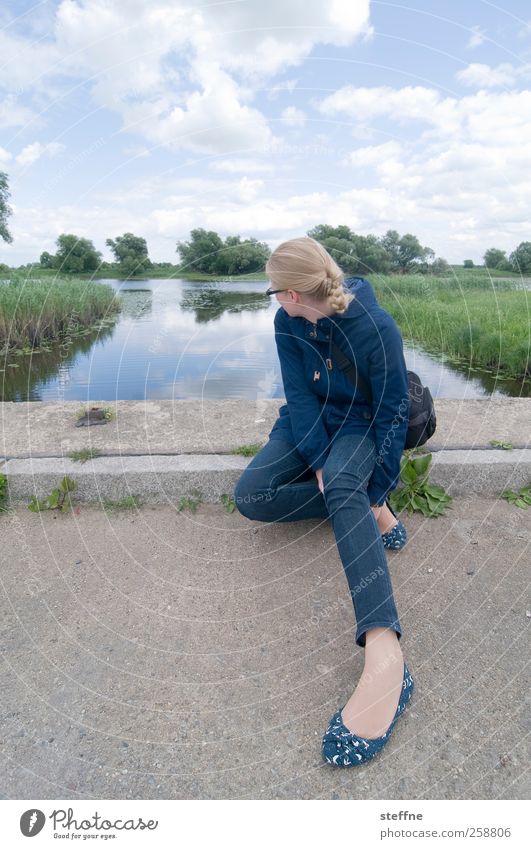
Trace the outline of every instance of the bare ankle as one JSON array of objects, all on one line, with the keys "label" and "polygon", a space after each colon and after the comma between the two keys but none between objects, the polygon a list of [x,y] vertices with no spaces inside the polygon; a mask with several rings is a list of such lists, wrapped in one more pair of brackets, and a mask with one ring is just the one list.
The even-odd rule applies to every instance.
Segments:
[{"label": "bare ankle", "polygon": [[397,633],[394,629],[381,627],[371,629],[365,633],[365,666],[383,665],[384,668],[393,663],[403,661],[402,651]]},{"label": "bare ankle", "polygon": [[398,520],[389,509],[386,504],[384,504],[379,514],[377,521],[379,529],[381,533],[387,533],[392,530],[393,526],[394,528],[398,522]]}]

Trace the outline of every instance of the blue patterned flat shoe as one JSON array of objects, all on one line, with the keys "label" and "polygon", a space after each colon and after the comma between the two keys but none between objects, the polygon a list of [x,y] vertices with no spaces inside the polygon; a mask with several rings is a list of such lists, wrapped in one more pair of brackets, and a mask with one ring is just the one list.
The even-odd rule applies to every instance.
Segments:
[{"label": "blue patterned flat shoe", "polygon": [[[403,548],[407,541],[407,531],[400,519],[398,523],[388,532],[381,535],[383,542],[385,548],[391,550],[399,550]],[[398,519],[397,515],[392,508],[388,500],[385,501],[386,505],[393,515]]]},{"label": "blue patterned flat shoe", "polygon": [[363,738],[354,734],[343,724],[341,716],[343,708],[334,714],[324,735],[322,743],[322,754],[325,761],[335,766],[342,767],[351,767],[361,765],[374,757],[386,744],[397,720],[403,712],[411,697],[414,687],[412,676],[406,664],[404,664],[404,673],[401,694],[395,715],[388,729],[380,738]]},{"label": "blue patterned flat shoe", "polygon": [[398,550],[403,548],[407,541],[407,532],[405,527],[401,521],[399,520],[397,524],[387,533],[381,535],[385,549]]}]

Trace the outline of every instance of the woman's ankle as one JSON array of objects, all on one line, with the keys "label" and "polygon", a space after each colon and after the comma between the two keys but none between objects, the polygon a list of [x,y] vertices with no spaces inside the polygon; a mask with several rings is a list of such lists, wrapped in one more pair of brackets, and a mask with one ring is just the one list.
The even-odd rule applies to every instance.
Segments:
[{"label": "woman's ankle", "polygon": [[378,516],[377,523],[381,534],[390,532],[398,523],[398,519],[389,509],[386,504],[384,504]]},{"label": "woman's ankle", "polygon": [[364,662],[365,668],[381,664],[384,668],[395,662],[399,662],[403,663],[403,656],[399,638],[397,632],[392,628],[379,627],[368,630],[365,634],[365,649]]}]

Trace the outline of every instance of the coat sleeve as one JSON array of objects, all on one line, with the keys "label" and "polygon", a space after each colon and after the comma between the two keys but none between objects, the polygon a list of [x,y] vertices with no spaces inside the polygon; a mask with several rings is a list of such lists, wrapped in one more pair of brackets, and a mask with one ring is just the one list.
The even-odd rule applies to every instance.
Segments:
[{"label": "coat sleeve", "polygon": [[297,450],[314,472],[322,467],[328,455],[330,440],[322,418],[322,407],[318,396],[310,390],[305,381],[302,352],[293,336],[289,331],[282,317],[282,307],[276,313],[274,322],[277,351],[281,369],[284,392],[290,417],[291,429]]},{"label": "coat sleeve", "polygon": [[369,357],[369,371],[372,394],[373,431],[375,436],[376,452],[376,464],[368,485],[368,494],[371,505],[384,505],[388,491],[395,489],[399,481],[400,463],[405,444],[409,420],[409,395],[407,369],[403,351],[403,341],[399,330],[393,318],[387,314],[386,321],[378,326],[376,336],[376,343]]}]

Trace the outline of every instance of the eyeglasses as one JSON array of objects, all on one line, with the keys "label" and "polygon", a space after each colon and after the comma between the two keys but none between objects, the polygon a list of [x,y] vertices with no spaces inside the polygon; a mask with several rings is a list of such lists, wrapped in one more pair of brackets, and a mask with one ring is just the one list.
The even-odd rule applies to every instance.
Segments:
[{"label": "eyeglasses", "polygon": [[269,288],[268,288],[265,293],[267,295],[272,295],[281,292],[286,290],[276,290]]}]

